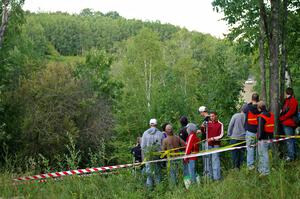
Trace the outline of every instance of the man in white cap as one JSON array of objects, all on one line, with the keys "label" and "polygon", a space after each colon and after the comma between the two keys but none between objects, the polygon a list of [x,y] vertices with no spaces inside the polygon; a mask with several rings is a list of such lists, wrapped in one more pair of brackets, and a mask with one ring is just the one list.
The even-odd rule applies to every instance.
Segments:
[{"label": "man in white cap", "polygon": [[[208,137],[207,139],[208,131],[208,123],[210,119],[210,115],[209,115],[207,107],[203,106],[200,106],[198,110],[201,116],[204,118],[202,123],[200,127],[201,130],[198,130],[197,133],[201,133],[202,130],[202,133],[201,140],[206,140],[206,142],[202,143],[202,150],[208,150],[208,141],[207,143]],[[203,156],[203,162],[204,170],[203,172],[205,177],[208,177],[209,175],[209,170],[210,166],[209,161],[209,156]]]},{"label": "man in white cap", "polygon": [[[155,158],[151,155],[154,151],[155,152],[161,151],[162,145],[163,136],[162,132],[157,129],[157,120],[155,119],[151,119],[149,123],[150,124],[150,128],[143,133],[141,145],[142,153],[142,155],[143,161],[146,155],[150,160]],[[147,163],[145,165],[147,179],[146,181],[146,185],[150,188],[154,187],[153,186],[154,181],[159,184],[161,178],[160,169],[160,167],[158,163]]]}]

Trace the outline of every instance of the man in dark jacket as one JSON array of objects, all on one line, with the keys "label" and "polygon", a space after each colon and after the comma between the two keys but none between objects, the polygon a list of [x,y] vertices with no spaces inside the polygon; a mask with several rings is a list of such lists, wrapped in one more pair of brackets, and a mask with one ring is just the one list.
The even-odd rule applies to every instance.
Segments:
[{"label": "man in dark jacket", "polygon": [[[281,111],[280,117],[279,119],[282,125],[284,133],[287,136],[293,136],[295,133],[295,129],[297,126],[296,119],[298,112],[298,103],[294,96],[294,93],[292,88],[287,88],[286,91],[286,99],[285,99],[283,107]],[[296,157],[296,153],[295,140],[296,139],[292,138],[286,141],[287,145],[287,147],[288,155],[286,159],[287,161],[291,161],[295,159]]]},{"label": "man in dark jacket", "polygon": [[274,128],[274,114],[266,109],[266,104],[262,101],[261,100],[258,104],[258,110],[262,112],[261,113],[258,117],[258,130],[257,134],[258,142],[258,160],[259,158],[258,166],[258,170],[262,176],[268,175],[270,173],[268,149],[269,149],[271,143],[268,140],[273,138]]},{"label": "man in dark jacket", "polygon": [[186,116],[182,116],[179,121],[180,121],[181,125],[181,127],[179,132],[179,136],[185,143],[187,140],[188,134],[186,128],[187,130],[188,118]]},{"label": "man in dark jacket", "polygon": [[250,103],[249,102],[244,110],[244,111],[246,118],[245,124],[246,136],[247,156],[247,166],[249,170],[255,169],[254,168],[254,161],[255,155],[254,157],[255,151],[255,142],[257,130],[257,118],[260,113],[260,112],[257,108],[257,104],[259,100],[259,96],[256,92],[252,95],[252,99]]},{"label": "man in dark jacket", "polygon": [[[179,122],[180,120],[181,127],[179,133],[179,137],[185,142],[187,142],[188,135],[187,130],[188,119],[186,116],[181,116]],[[183,169],[183,176],[188,176],[189,174],[188,169],[188,165],[183,161],[182,165]]]},{"label": "man in dark jacket", "polygon": [[141,141],[141,137],[138,137],[137,140],[136,146],[131,149],[131,153],[132,153],[134,157],[134,161],[135,163],[142,162],[141,147],[140,143]]}]

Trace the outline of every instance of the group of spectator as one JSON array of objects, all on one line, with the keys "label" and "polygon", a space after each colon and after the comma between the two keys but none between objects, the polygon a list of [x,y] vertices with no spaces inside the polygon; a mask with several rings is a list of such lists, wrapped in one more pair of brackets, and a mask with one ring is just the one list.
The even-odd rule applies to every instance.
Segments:
[{"label": "group of spectator", "polygon": [[[198,153],[200,149],[207,150],[218,149],[221,144],[221,139],[224,135],[223,124],[219,121],[217,112],[213,111],[209,112],[205,106],[200,106],[198,110],[203,119],[200,125],[189,123],[188,118],[183,115],[180,119],[181,127],[179,131],[178,136],[174,134],[172,125],[166,122],[162,127],[162,132],[157,127],[157,120],[152,118],[149,122],[150,128],[144,132],[142,138],[138,138],[138,144],[132,151],[137,162],[146,161],[145,166],[143,170],[146,177],[146,185],[151,188],[156,183],[161,181],[161,163],[146,163],[150,160],[159,159],[159,155],[149,156],[149,154],[158,154],[167,150],[172,151],[172,154],[187,155]],[[259,100],[259,94],[253,93],[251,102],[242,106],[239,113],[234,114],[231,119],[228,128],[227,134],[230,138],[230,144],[237,146],[246,146],[246,164],[249,171],[255,169],[255,153],[258,160],[257,169],[262,177],[270,173],[268,151],[271,144],[269,140],[273,138],[274,134],[274,114],[268,110],[265,102]],[[285,101],[280,112],[281,133],[286,136],[290,136],[295,135],[295,128],[297,127],[298,103],[294,96],[292,88],[287,88]],[[170,161],[169,170],[170,182],[174,184],[178,183],[178,173],[179,167],[182,167],[185,184],[187,188],[191,184],[199,182],[200,176],[197,172],[196,168],[198,157],[192,157],[181,160],[176,160]],[[203,156],[203,175],[206,179],[217,180],[221,180],[221,166],[219,153],[214,153],[209,155]],[[245,149],[232,150],[232,157],[233,167],[239,169],[243,163],[245,154]],[[287,150],[287,154],[286,161],[293,161],[296,157],[296,145],[294,137],[286,140]]]}]

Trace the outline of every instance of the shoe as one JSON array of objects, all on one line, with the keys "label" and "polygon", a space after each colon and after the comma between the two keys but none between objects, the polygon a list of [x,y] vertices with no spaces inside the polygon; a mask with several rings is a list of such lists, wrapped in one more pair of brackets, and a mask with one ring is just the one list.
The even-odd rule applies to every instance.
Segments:
[{"label": "shoe", "polygon": [[251,165],[252,166],[248,166],[248,170],[250,171],[255,169],[255,166]]},{"label": "shoe", "polygon": [[268,176],[270,174],[268,173],[260,173],[259,178],[263,178]]},{"label": "shoe", "polygon": [[287,156],[285,159],[285,162],[289,162],[293,161],[293,159]]}]

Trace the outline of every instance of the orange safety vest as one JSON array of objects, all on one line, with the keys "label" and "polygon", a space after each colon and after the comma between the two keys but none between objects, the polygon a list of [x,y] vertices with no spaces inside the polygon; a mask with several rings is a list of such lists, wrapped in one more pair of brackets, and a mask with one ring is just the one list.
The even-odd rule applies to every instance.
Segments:
[{"label": "orange safety vest", "polygon": [[250,111],[248,111],[248,116],[247,114],[248,121],[247,119],[248,124],[253,125],[258,125],[258,123],[257,118],[259,114],[255,114]]},{"label": "orange safety vest", "polygon": [[266,122],[264,126],[264,131],[267,133],[273,133],[274,131],[274,123],[275,123],[274,119],[274,115],[271,111],[270,113],[270,117],[265,116],[267,115],[261,114],[257,117],[261,117],[264,118]]}]

